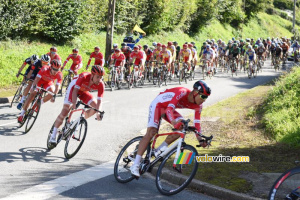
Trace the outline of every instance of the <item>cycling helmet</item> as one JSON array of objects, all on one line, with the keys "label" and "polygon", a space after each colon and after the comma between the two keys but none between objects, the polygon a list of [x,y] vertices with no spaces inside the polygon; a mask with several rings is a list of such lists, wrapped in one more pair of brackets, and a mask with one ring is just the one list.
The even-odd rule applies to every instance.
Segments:
[{"label": "cycling helmet", "polygon": [[119,45],[115,43],[114,45],[113,43],[113,48],[117,48],[118,46]]},{"label": "cycling helmet", "polygon": [[235,43],[234,42],[233,47],[237,47],[237,43]]},{"label": "cycling helmet", "polygon": [[139,47],[138,46],[134,46],[133,49],[139,49]]},{"label": "cycling helmet", "polygon": [[179,44],[175,41],[172,43],[175,45]]},{"label": "cycling helmet", "polygon": [[127,46],[127,43],[121,43],[121,45],[122,47]]},{"label": "cycling helmet", "polygon": [[209,38],[208,40],[207,38],[206,42],[210,42]]},{"label": "cycling helmet", "polygon": [[232,43],[232,40],[230,40],[229,39],[228,44]]},{"label": "cycling helmet", "polygon": [[203,45],[206,45],[208,43],[204,42],[203,41]]},{"label": "cycling helmet", "polygon": [[164,43],[162,46],[162,48],[166,48],[167,47]]},{"label": "cycling helmet", "polygon": [[250,42],[250,39],[248,38],[247,37],[246,42]]},{"label": "cycling helmet", "polygon": [[156,43],[158,44],[156,45],[161,47],[163,45],[160,43]]},{"label": "cycling helmet", "polygon": [[239,41],[242,43],[245,41],[242,39]]},{"label": "cycling helmet", "polygon": [[193,86],[194,91],[195,90],[196,90],[200,91],[197,93],[202,93],[207,96],[210,96],[211,92],[211,90],[209,86],[203,81],[200,80],[200,81],[195,82]]},{"label": "cycling helmet", "polygon": [[143,47],[144,49],[148,49],[148,45],[144,45]]},{"label": "cycling helmet", "polygon": [[248,49],[252,49],[252,46],[250,45],[247,46]]},{"label": "cycling helmet", "polygon": [[255,45],[254,48],[258,48],[258,45]]},{"label": "cycling helmet", "polygon": [[140,51],[142,48],[142,46],[141,45],[137,45]]},{"label": "cycling helmet", "polygon": [[100,47],[97,46],[93,49],[96,50],[100,50]]},{"label": "cycling helmet", "polygon": [[80,51],[76,48],[75,48],[71,51],[74,53],[78,53]]},{"label": "cycling helmet", "polygon": [[158,45],[156,44],[158,43],[154,42],[151,44],[156,47]]},{"label": "cycling helmet", "polygon": [[38,59],[39,59],[38,55],[35,55],[35,54],[31,56],[30,59],[32,63],[36,61]]},{"label": "cycling helmet", "polygon": [[187,48],[189,46],[187,44],[183,44],[183,48]]},{"label": "cycling helmet", "polygon": [[61,62],[60,61],[55,59],[56,60],[52,60],[50,64],[52,65],[50,66],[56,69],[60,69],[61,67]]},{"label": "cycling helmet", "polygon": [[99,65],[94,65],[93,67],[92,65],[91,73],[95,75],[96,74],[102,76],[106,75],[105,74],[105,70],[103,69],[104,68]]},{"label": "cycling helmet", "polygon": [[191,44],[195,45],[195,42],[191,42]]},{"label": "cycling helmet", "polygon": [[208,45],[206,45],[206,48],[210,48],[211,47],[208,43]]},{"label": "cycling helmet", "polygon": [[170,46],[174,44],[172,42],[168,42],[168,46]]},{"label": "cycling helmet", "polygon": [[195,45],[192,44],[188,44],[188,47],[193,47]]},{"label": "cycling helmet", "polygon": [[235,41],[235,39],[236,38],[232,37],[232,40]]},{"label": "cycling helmet", "polygon": [[120,52],[120,49],[118,48],[113,51],[117,52]]},{"label": "cycling helmet", "polygon": [[225,42],[223,40],[221,44],[224,46],[225,44]]},{"label": "cycling helmet", "polygon": [[216,41],[213,39],[211,39],[211,42],[214,43]]},{"label": "cycling helmet", "polygon": [[41,57],[41,61],[43,61],[49,63],[50,61],[50,56],[46,54],[45,54]]},{"label": "cycling helmet", "polygon": [[57,48],[56,47],[52,47],[51,46],[50,51],[55,52],[57,52]]}]

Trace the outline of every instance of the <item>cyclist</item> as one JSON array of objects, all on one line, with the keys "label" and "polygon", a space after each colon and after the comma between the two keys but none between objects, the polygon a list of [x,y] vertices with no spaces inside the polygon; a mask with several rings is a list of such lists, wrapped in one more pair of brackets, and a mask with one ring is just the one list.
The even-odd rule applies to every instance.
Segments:
[{"label": "cyclist", "polygon": [[[111,60],[109,65],[112,65],[114,62],[114,66],[118,68],[119,68],[119,71],[121,74],[120,80],[122,83],[123,79],[123,71],[125,70],[123,70],[125,62],[125,55],[119,50],[121,49],[115,49],[115,53],[111,56]],[[101,67],[103,67],[102,65]]]},{"label": "cyclist", "polygon": [[263,62],[265,59],[265,52],[266,50],[263,44],[261,42],[260,44],[257,51],[258,59],[262,58]]},{"label": "cyclist", "polygon": [[200,52],[199,55],[199,57],[202,57],[203,52],[206,48],[207,43],[205,42],[203,42],[203,46],[202,44]]},{"label": "cyclist", "polygon": [[191,42],[191,43],[193,46],[193,47],[197,52],[197,47],[195,46],[195,42]]},{"label": "cyclist", "polygon": [[179,53],[180,51],[180,47],[176,41],[173,42],[173,43],[176,49],[176,59],[174,60],[178,60]]},{"label": "cyclist", "polygon": [[287,57],[287,53],[289,49],[289,47],[286,42],[283,42],[282,46],[281,44],[281,47],[283,51],[283,57]]},{"label": "cyclist", "polygon": [[[143,68],[142,66],[145,59],[144,57],[144,53],[141,51],[140,51],[138,46],[134,46],[133,51],[130,55],[130,59],[129,62],[131,66],[133,59],[135,59],[134,65],[139,66],[140,66],[140,72],[141,72],[139,76],[142,76]],[[129,67],[129,77],[130,75],[130,65]]]},{"label": "cyclist", "polygon": [[[46,90],[52,92],[50,93],[55,93],[53,97],[52,94],[48,94],[42,99],[41,104],[45,103],[51,99],[51,103],[55,101],[55,97],[58,91],[60,84],[61,84],[63,75],[62,74],[59,70],[61,66],[61,62],[58,60],[52,60],[50,64],[52,66],[43,66],[43,68],[38,72],[37,76],[33,82],[29,97],[26,100],[21,111],[21,113],[18,118],[18,122],[22,124],[24,114],[27,110],[28,107],[33,100],[38,91],[36,87],[42,87]],[[57,80],[57,82],[54,90],[54,81]]]},{"label": "cyclist", "polygon": [[[172,60],[172,54],[170,50],[168,50],[166,45],[162,45],[162,51],[161,51],[159,56],[161,60],[160,61],[165,64],[168,70],[168,76],[170,76],[170,71]],[[174,71],[172,69],[172,75],[174,75]]]},{"label": "cyclist", "polygon": [[159,61],[159,56],[162,49],[161,48],[162,44],[161,43],[157,43],[156,48],[153,52],[153,60]]},{"label": "cyclist", "polygon": [[180,60],[182,56],[183,58],[183,62],[187,64],[188,66],[188,71],[191,67],[191,65],[192,53],[190,49],[188,49],[188,45],[187,44],[183,44],[183,50],[182,48],[179,54],[179,60]]},{"label": "cyclist", "polygon": [[[254,50],[251,45],[248,45],[245,58],[245,62],[247,62],[247,59],[249,59],[249,63],[252,62],[253,62],[253,66],[255,66],[256,54]],[[252,69],[249,70],[249,75],[251,75],[251,71]]]},{"label": "cyclist", "polygon": [[21,110],[21,109],[26,97],[27,96],[30,89],[34,80],[36,77],[39,71],[44,65],[48,65],[50,62],[50,56],[46,54],[42,56],[41,59],[37,59],[39,58],[35,55],[34,54],[31,58],[32,60],[36,59],[34,63],[27,69],[25,75],[27,75],[27,77],[25,78],[29,79],[28,85],[27,86],[24,91],[22,95],[22,97],[18,105],[17,104],[17,109]]},{"label": "cyclist", "polygon": [[212,47],[208,44],[207,46],[206,44],[206,48],[203,53],[202,58],[204,60],[206,61],[204,62],[208,62],[208,67],[207,72],[210,73],[212,72],[211,67],[213,66],[213,62],[215,55],[215,53],[213,49],[210,48]]},{"label": "cyclist", "polygon": [[240,49],[238,47],[237,43],[234,43],[232,46],[234,47],[230,50],[232,51],[229,51],[229,58],[235,59],[238,67],[239,63],[239,61]]},{"label": "cyclist", "polygon": [[281,47],[279,46],[281,45],[276,45],[275,56],[275,57],[280,59],[281,61],[282,57],[282,53],[283,51]]},{"label": "cyclist", "polygon": [[146,66],[144,67],[148,67],[147,70],[148,72],[148,69],[150,73],[152,70],[152,62],[150,65],[150,61],[153,60],[153,52],[149,47],[148,45],[144,45],[144,47],[143,45],[144,51],[146,55]]},{"label": "cyclist", "polygon": [[91,53],[88,63],[86,67],[86,71],[89,68],[92,58],[96,58],[95,59],[94,65],[99,65],[103,67],[104,63],[104,57],[102,53],[100,51],[100,47],[96,46],[94,49],[94,52]]},{"label": "cyclist", "polygon": [[47,53],[47,55],[49,55],[52,61],[53,60],[57,60],[61,61],[61,59],[59,55],[57,53],[57,48],[53,46],[53,47],[50,48],[50,52]]},{"label": "cyclist", "polygon": [[82,59],[81,55],[77,54],[79,53],[79,50],[76,48],[75,47],[72,51],[73,54],[70,54],[67,58],[62,67],[61,70],[63,70],[68,61],[71,59],[73,60],[73,62],[70,68],[71,71],[74,72],[75,75],[77,75],[78,71],[82,66]]},{"label": "cyclist", "polygon": [[191,63],[193,63],[194,67],[194,70],[197,64],[197,50],[195,49],[193,44],[188,44],[188,48],[190,49],[192,54],[192,58]]},{"label": "cyclist", "polygon": [[[199,133],[201,133],[200,119],[202,107],[203,102],[210,96],[211,90],[209,86],[203,81],[198,81],[193,85],[193,89],[192,91],[187,88],[182,87],[178,87],[167,89],[159,94],[152,102],[149,109],[149,114],[147,131],[145,135],[140,142],[138,149],[137,154],[135,158],[134,163],[131,167],[131,172],[133,176],[140,177],[139,168],[141,158],[147,147],[147,146],[151,140],[158,132],[160,124],[162,118],[171,124],[177,129],[180,130],[183,128],[183,123],[180,121],[184,118],[174,109],[181,109],[186,108],[194,110],[194,124]],[[165,141],[159,146],[157,150],[167,146],[177,139],[179,136],[172,135],[167,137]],[[198,135],[196,135],[197,139],[204,148],[206,146],[200,141],[201,137]]]},{"label": "cyclist", "polygon": [[295,41],[293,45],[292,44],[293,51],[293,55],[292,53],[293,57],[296,57],[294,59],[295,63],[298,59],[297,58],[299,54],[300,46],[298,42],[299,41]]},{"label": "cyclist", "polygon": [[[90,72],[85,72],[81,73],[78,77],[75,77],[69,86],[65,96],[63,108],[61,112],[56,119],[51,137],[49,142],[55,145],[56,143],[56,137],[58,130],[66,116],[67,116],[71,109],[76,109],[76,105],[77,97],[84,103],[92,107],[97,109],[101,109],[102,99],[105,87],[102,78],[105,74],[104,68],[98,65],[93,65]],[[89,109],[85,114],[86,119],[94,115],[96,111]],[[93,97],[93,95],[89,91],[98,89],[97,102]],[[99,112],[97,114],[97,120],[101,120]],[[59,134],[63,134],[60,131]]]},{"label": "cyclist", "polygon": [[173,42],[168,42],[167,50],[168,50],[170,51],[172,56],[171,62],[170,66],[171,64],[172,74],[172,78],[174,78],[174,72],[175,70],[174,65],[175,67],[174,63],[176,59],[176,49],[174,45],[173,46]]}]

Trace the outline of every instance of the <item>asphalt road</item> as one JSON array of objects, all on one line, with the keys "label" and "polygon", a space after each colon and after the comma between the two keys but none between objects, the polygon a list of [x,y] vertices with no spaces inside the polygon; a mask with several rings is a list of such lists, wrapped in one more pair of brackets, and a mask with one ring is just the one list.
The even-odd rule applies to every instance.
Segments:
[{"label": "asphalt road", "polygon": [[[49,152],[46,148],[46,141],[49,130],[63,106],[63,97],[58,97],[55,103],[46,103],[42,107],[35,125],[29,133],[24,134],[24,128],[17,129],[17,116],[19,112],[16,107],[10,108],[8,104],[0,104],[0,138],[1,142],[0,149],[0,198],[12,197],[12,199],[30,199],[35,192],[43,195],[35,199],[46,199],[55,198],[59,199],[72,198],[105,199],[148,199],[152,198],[171,199],[214,199],[204,195],[186,190],[173,197],[166,197],[161,195],[156,188],[154,180],[148,176],[143,177],[137,181],[133,181],[127,184],[121,184],[115,181],[111,164],[107,165],[109,161],[113,163],[121,147],[129,140],[138,135],[144,134],[147,123],[148,107],[157,94],[164,89],[178,86],[178,82],[173,82],[161,88],[148,84],[141,88],[135,88],[130,90],[124,89],[112,92],[106,91],[103,98],[105,115],[102,122],[95,121],[93,117],[88,120],[88,132],[85,142],[77,155],[70,160],[65,160],[63,152],[64,142],[60,143],[57,147]],[[263,69],[263,73],[259,73],[257,78],[248,79],[244,73],[239,73],[237,77],[233,77],[229,74],[219,73],[207,82],[212,89],[212,94],[204,104],[204,108],[239,93],[265,83],[279,76],[281,72],[275,72],[270,66],[269,60]],[[192,88],[194,80],[181,86]],[[189,114],[189,110],[178,110],[184,115]],[[196,72],[196,77],[200,78],[200,74]],[[97,171],[93,171],[96,166]]]}]

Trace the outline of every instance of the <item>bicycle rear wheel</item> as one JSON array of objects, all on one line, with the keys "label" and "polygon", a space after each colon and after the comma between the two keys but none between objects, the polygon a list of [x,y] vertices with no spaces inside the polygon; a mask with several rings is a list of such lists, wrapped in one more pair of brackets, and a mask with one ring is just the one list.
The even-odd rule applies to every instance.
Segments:
[{"label": "bicycle rear wheel", "polygon": [[185,160],[183,156],[195,155],[189,159],[189,164],[176,164],[175,169],[173,165],[177,149],[175,148],[169,152],[160,165],[157,172],[156,177],[156,186],[159,191],[160,192],[165,195],[173,195],[178,193],[184,189],[191,182],[195,175],[197,171],[198,167],[198,163],[195,156],[198,156],[197,150],[192,146],[186,145],[181,148],[182,156],[179,156],[177,163],[180,163],[181,160]]},{"label": "bicycle rear wheel", "polygon": [[77,154],[81,147],[85,139],[87,132],[87,121],[83,118],[82,118],[77,126],[75,126],[67,138],[64,150],[64,154],[67,159],[69,159],[73,157]]},{"label": "bicycle rear wheel", "polygon": [[38,99],[37,101],[33,103],[31,107],[28,111],[27,123],[26,124],[25,129],[25,133],[28,133],[30,131],[34,124],[38,116],[40,109],[41,103]]},{"label": "bicycle rear wheel", "polygon": [[292,169],[290,169],[281,175],[275,182],[270,190],[268,200],[281,200],[286,199],[295,200],[300,199],[300,167],[296,167]]},{"label": "bicycle rear wheel", "polygon": [[10,108],[11,107],[12,107],[14,103],[18,103],[20,101],[21,93],[23,85],[22,85],[20,86],[19,86],[11,102]]},{"label": "bicycle rear wheel", "polygon": [[135,177],[131,175],[130,168],[133,165],[135,157],[136,156],[140,140],[144,137],[143,136],[139,136],[139,137],[134,138],[127,143],[121,150],[116,160],[114,167],[114,175],[116,180],[121,183],[126,183],[132,181]]},{"label": "bicycle rear wheel", "polygon": [[71,79],[69,76],[71,75],[67,75],[63,80],[61,87],[61,90],[59,92],[62,97],[64,93],[66,90],[67,92],[67,88],[70,82],[70,78]]}]

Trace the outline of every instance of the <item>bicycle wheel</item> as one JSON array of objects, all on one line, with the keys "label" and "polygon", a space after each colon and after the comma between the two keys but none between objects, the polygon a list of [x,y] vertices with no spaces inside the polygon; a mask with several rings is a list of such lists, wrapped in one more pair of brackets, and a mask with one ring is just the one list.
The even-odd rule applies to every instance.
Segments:
[{"label": "bicycle wheel", "polygon": [[[198,163],[195,156],[198,156],[197,150],[192,146],[186,145],[181,148],[181,154],[188,156],[191,152],[194,157],[188,164],[176,164],[176,167],[174,168],[173,164],[177,149],[175,148],[169,152],[160,165],[157,172],[156,177],[156,186],[159,191],[160,192],[165,195],[173,195],[178,193],[184,189],[191,182],[195,175],[197,171],[198,167]],[[181,160],[179,156],[177,163]]]},{"label": "bicycle wheel", "polygon": [[87,121],[83,118],[82,118],[77,126],[75,126],[67,138],[64,150],[64,154],[67,159],[69,159],[73,157],[77,154],[81,147],[85,139],[87,132]]},{"label": "bicycle wheel", "polygon": [[54,148],[56,146],[53,145],[49,142],[53,131],[54,125],[54,123],[50,130],[47,138],[47,149],[50,150]]},{"label": "bicycle wheel", "polygon": [[69,81],[70,79],[68,74],[63,80],[61,87],[61,90],[59,91],[61,96],[63,96],[64,92],[66,91],[69,84]]},{"label": "bicycle wheel", "polygon": [[121,150],[116,160],[114,167],[114,175],[116,180],[121,183],[126,183],[132,181],[135,177],[131,175],[130,168],[133,164],[138,148],[139,143],[143,136],[139,136],[139,137],[134,138],[127,143]]},{"label": "bicycle wheel", "polygon": [[31,107],[28,111],[27,123],[26,124],[25,129],[25,133],[28,133],[33,126],[38,116],[40,110],[41,104],[41,103],[38,99],[37,101],[33,103]]},{"label": "bicycle wheel", "polygon": [[14,103],[19,103],[21,95],[21,93],[23,85],[22,85],[20,86],[19,86],[11,102],[10,108],[11,107],[12,107]]},{"label": "bicycle wheel", "polygon": [[300,168],[299,166],[288,170],[281,175],[275,182],[270,190],[268,200],[281,200],[285,199],[290,200],[295,200],[300,199]]}]

